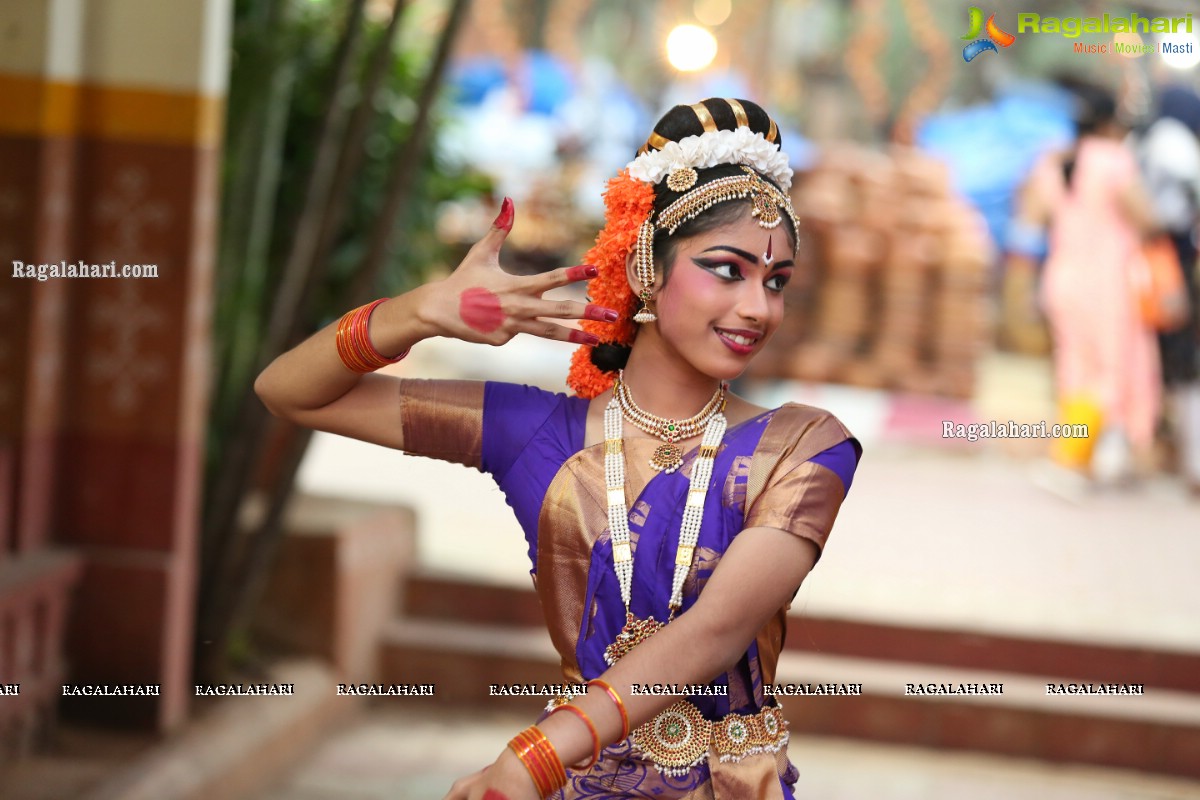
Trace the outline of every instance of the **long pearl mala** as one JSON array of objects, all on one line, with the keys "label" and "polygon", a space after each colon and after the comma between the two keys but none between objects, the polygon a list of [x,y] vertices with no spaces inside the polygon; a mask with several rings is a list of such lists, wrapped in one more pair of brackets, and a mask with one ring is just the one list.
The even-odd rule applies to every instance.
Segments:
[{"label": "long pearl mala", "polygon": [[[636,621],[630,609],[633,566],[625,491],[625,474],[622,430],[624,415],[615,393],[606,408],[604,417],[605,449],[604,459],[609,529],[611,538],[614,568],[627,614],[626,626],[614,644],[609,646],[605,656],[611,666],[622,655],[662,625],[652,620]],[[694,461],[686,502],[682,518],[673,574],[669,621],[682,605],[682,588],[692,562],[700,531],[705,501],[711,479],[714,459],[727,426],[725,415],[719,410],[707,420],[698,455]]]},{"label": "long pearl mala", "polygon": [[628,611],[630,605],[632,566],[632,559],[628,521],[628,511],[625,498],[625,477],[622,430],[622,417],[619,407],[613,400],[606,407],[604,419],[605,439],[605,473],[607,496],[607,512],[612,545],[614,568],[620,586],[623,603]]},{"label": "long pearl mala", "polygon": [[684,581],[692,563],[694,551],[699,537],[705,502],[711,479],[716,452],[726,430],[727,421],[723,413],[718,413],[708,422],[701,442],[699,454],[694,463],[686,502],[682,518],[674,572],[670,605],[673,612],[682,606],[682,590]]}]

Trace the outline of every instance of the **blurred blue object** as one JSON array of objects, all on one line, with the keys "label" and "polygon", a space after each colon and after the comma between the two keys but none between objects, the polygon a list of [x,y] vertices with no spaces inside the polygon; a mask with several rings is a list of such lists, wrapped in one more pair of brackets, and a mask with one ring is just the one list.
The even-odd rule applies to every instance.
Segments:
[{"label": "blurred blue object", "polygon": [[[575,81],[569,66],[551,54],[541,51],[526,51],[517,69],[517,88],[528,112],[552,116],[575,93]],[[493,91],[508,86],[508,78],[501,60],[494,57],[474,57],[458,61],[451,70],[450,81],[456,102],[470,106],[478,105]]]},{"label": "blurred blue object", "polygon": [[791,167],[797,172],[807,170],[812,167],[817,158],[818,150],[809,139],[803,137],[799,130],[786,125],[781,127],[780,134],[782,138],[782,150],[788,157]]},{"label": "blurred blue object", "polygon": [[502,64],[499,59],[492,57],[473,57],[458,61],[451,68],[449,79],[454,100],[459,104],[472,106],[480,104],[491,91],[506,85],[507,79]]},{"label": "blurred blue object", "polygon": [[521,65],[520,87],[526,102],[526,109],[533,113],[553,115],[561,105],[572,97],[575,91],[575,82],[570,67],[554,56],[543,51],[528,51]]},{"label": "blurred blue object", "polygon": [[1074,135],[1069,96],[1055,87],[1041,84],[1021,84],[1003,91],[993,103],[930,116],[920,126],[917,133],[917,146],[948,164],[956,190],[976,207],[985,218],[993,240],[1002,247],[1006,240],[1015,197],[1037,159],[1048,150],[1068,146]]}]

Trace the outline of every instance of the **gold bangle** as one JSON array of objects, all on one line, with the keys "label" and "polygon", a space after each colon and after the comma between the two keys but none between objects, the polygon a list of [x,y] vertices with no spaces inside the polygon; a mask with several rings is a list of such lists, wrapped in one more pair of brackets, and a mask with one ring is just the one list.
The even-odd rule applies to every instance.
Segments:
[{"label": "gold bangle", "polygon": [[630,725],[627,710],[620,696],[614,688],[607,682],[601,679],[594,679],[587,682],[587,686],[597,685],[611,698],[618,710],[621,718],[622,726],[621,741],[625,740],[630,735]]}]

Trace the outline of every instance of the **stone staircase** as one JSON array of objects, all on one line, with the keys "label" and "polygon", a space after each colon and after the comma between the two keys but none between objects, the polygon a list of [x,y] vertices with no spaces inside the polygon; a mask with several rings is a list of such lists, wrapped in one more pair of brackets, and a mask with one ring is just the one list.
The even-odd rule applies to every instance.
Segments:
[{"label": "stone staircase", "polygon": [[[803,733],[1135,770],[1200,779],[1200,654],[882,624],[867,621],[797,616],[790,619],[776,684],[862,684],[862,696],[812,696],[781,699],[794,732]],[[533,591],[420,571],[406,580],[401,600],[402,613],[383,630],[380,648],[381,676],[385,683],[436,683],[435,703],[538,711],[545,698],[488,696],[490,684],[561,682],[558,660],[544,629],[540,607]],[[1145,695],[1048,695],[1047,684],[1144,684]],[[907,684],[1003,684],[1003,694],[930,695],[905,693]]]}]

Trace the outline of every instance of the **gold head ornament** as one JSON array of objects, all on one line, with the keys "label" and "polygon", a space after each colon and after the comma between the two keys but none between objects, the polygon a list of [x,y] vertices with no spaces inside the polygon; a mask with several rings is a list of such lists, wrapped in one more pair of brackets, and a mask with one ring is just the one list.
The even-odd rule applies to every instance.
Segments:
[{"label": "gold head ornament", "polygon": [[[752,215],[761,228],[773,229],[779,226],[785,214],[791,219],[794,231],[800,230],[790,198],[778,188],[749,167],[742,165],[743,174],[720,178],[692,188],[660,212],[655,221],[648,217],[640,228],[635,250],[636,273],[641,286],[639,297],[643,305],[634,317],[635,322],[644,323],[656,320],[656,316],[650,308],[654,278],[653,237],[656,230],[666,230],[672,234],[683,224],[693,219],[719,203],[749,198],[752,208]],[[695,186],[695,170],[687,169],[672,174],[667,182],[675,179],[677,185]]]}]

